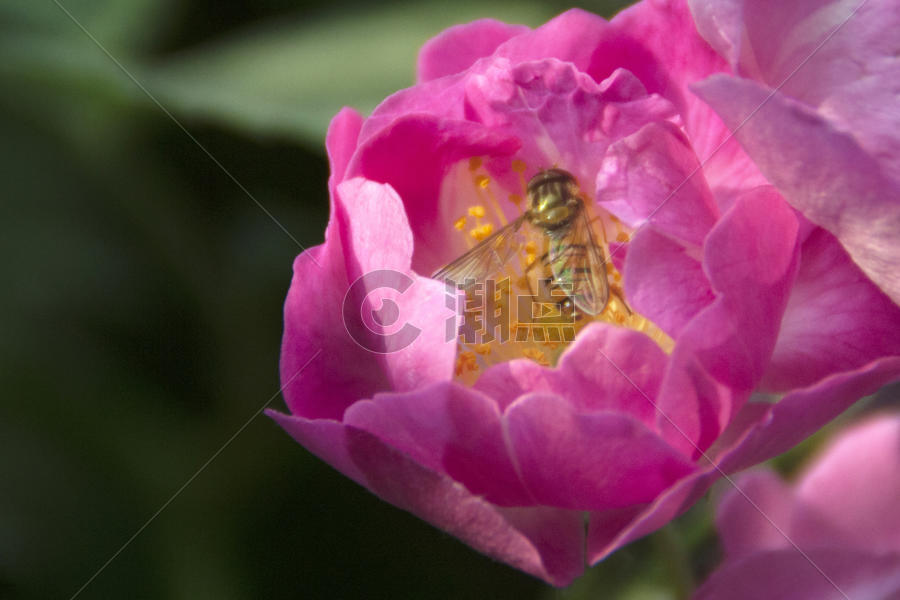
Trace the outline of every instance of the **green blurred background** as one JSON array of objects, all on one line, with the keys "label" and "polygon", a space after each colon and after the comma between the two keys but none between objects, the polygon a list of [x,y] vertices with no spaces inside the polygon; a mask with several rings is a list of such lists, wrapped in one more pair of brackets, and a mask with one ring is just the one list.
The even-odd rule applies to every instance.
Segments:
[{"label": "green blurred background", "polygon": [[[534,26],[568,7],[553,0],[520,0],[502,3],[339,4],[280,0],[217,2],[210,0],[60,0],[5,0],[0,5],[0,163],[3,191],[0,222],[0,476],[0,599],[70,598],[278,390],[278,360],[284,299],[298,247],[249,196],[259,201],[304,247],[320,244],[327,218],[325,131],[330,117],[344,104],[367,112],[388,93],[412,83],[417,47],[442,28],[486,15]],[[78,598],[556,598],[596,597],[665,598],[686,579],[709,570],[716,553],[704,504],[659,535],[622,551],[568,591],[558,591],[469,550],[465,545],[375,498],[307,453],[265,417],[256,417],[80,594]],[[160,107],[93,42],[62,6],[160,103]],[[613,14],[622,1],[581,5],[600,14]],[[695,554],[691,563],[678,556],[687,539]]]}]

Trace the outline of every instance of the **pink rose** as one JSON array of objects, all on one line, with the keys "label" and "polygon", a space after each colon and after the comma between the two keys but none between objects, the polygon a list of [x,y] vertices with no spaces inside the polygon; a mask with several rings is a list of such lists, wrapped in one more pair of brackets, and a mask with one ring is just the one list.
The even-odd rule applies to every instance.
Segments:
[{"label": "pink rose", "polygon": [[719,504],[716,521],[726,555],[725,561],[696,594],[697,600],[768,598],[814,599],[851,597],[855,600],[883,600],[900,597],[900,515],[895,507],[900,494],[900,415],[884,415],[855,426],[833,440],[819,458],[807,468],[793,485],[786,485],[772,470],[749,471],[736,479],[737,489],[729,488]]},{"label": "pink rose", "polygon": [[[722,473],[744,468],[789,449],[853,403],[900,374],[900,309],[866,278],[830,233],[807,222],[768,183],[715,115],[687,86],[731,67],[700,37],[683,2],[643,2],[608,21],[579,10],[569,11],[535,30],[485,20],[449,29],[425,45],[419,59],[419,83],[386,99],[366,120],[347,108],[333,120],[327,139],[332,209],[324,243],[298,256],[286,304],[281,373],[290,414],[269,414],[306,448],[382,498],[423,518],[489,555],[556,585],[565,585],[617,548],[662,526],[690,506]],[[565,169],[577,178],[596,231],[610,242],[609,280],[615,299],[568,344],[534,341],[457,347],[452,295],[427,276],[524,211],[525,181],[550,166]],[[526,248],[509,264],[534,264],[536,252]],[[754,391],[782,398],[770,404]]]}]

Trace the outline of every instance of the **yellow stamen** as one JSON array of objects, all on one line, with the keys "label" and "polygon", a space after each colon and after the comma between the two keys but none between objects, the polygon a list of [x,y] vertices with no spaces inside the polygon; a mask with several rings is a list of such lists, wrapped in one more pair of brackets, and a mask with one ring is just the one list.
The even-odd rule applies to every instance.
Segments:
[{"label": "yellow stamen", "polygon": [[455,370],[456,375],[459,376],[468,371],[478,371],[479,367],[475,353],[466,351],[468,352],[461,352],[457,359]]},{"label": "yellow stamen", "polygon": [[483,218],[485,214],[485,210],[483,206],[479,205],[469,207],[468,212],[469,215],[478,218]]},{"label": "yellow stamen", "polygon": [[527,166],[525,162],[521,160],[516,159],[511,162],[511,167],[513,171],[517,173],[521,190],[524,195],[525,191],[526,193],[527,185],[524,174],[527,170]]},{"label": "yellow stamen", "polygon": [[488,237],[493,233],[493,225],[489,223],[483,225],[470,230],[470,236],[479,242],[482,241]]},{"label": "yellow stamen", "polygon": [[521,204],[523,199],[521,195],[517,194],[510,194],[508,198],[510,199],[508,200],[517,206]]},{"label": "yellow stamen", "polygon": [[467,217],[463,216],[458,219],[458,220],[454,222],[454,225],[455,229],[460,230],[460,231],[464,229],[466,224],[466,218]]},{"label": "yellow stamen", "polygon": [[545,353],[535,348],[525,348],[523,351],[523,355],[528,358],[534,361],[543,366],[549,366],[549,361],[547,361]]},{"label": "yellow stamen", "polygon": [[506,216],[501,208],[491,187],[487,187],[485,190],[485,193],[490,204],[493,208],[499,222],[504,227],[508,222]]}]

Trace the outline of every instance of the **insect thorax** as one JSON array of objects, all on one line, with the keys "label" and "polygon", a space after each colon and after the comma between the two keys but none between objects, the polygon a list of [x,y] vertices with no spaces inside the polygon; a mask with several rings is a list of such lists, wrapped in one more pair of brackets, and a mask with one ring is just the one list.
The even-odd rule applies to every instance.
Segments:
[{"label": "insect thorax", "polygon": [[569,173],[560,169],[550,169],[539,173],[530,180],[527,189],[529,208],[526,216],[532,224],[547,230],[554,230],[568,226],[576,218],[584,205],[578,196],[579,190],[574,177]]}]

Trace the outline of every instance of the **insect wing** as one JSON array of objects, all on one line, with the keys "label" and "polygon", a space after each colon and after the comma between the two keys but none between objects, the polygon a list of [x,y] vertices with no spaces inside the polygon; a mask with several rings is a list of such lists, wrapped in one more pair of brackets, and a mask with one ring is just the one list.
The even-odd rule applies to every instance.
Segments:
[{"label": "insect wing", "polygon": [[461,286],[467,286],[474,282],[482,282],[491,277],[497,275],[521,247],[518,233],[524,221],[524,215],[505,226],[452,262],[433,274],[431,278],[446,281],[450,281]]},{"label": "insect wing", "polygon": [[593,315],[600,313],[606,305],[609,297],[609,288],[603,251],[596,243],[586,214],[583,209],[569,227],[562,231],[552,233],[548,259],[555,280],[570,296],[578,309],[588,314]]}]

